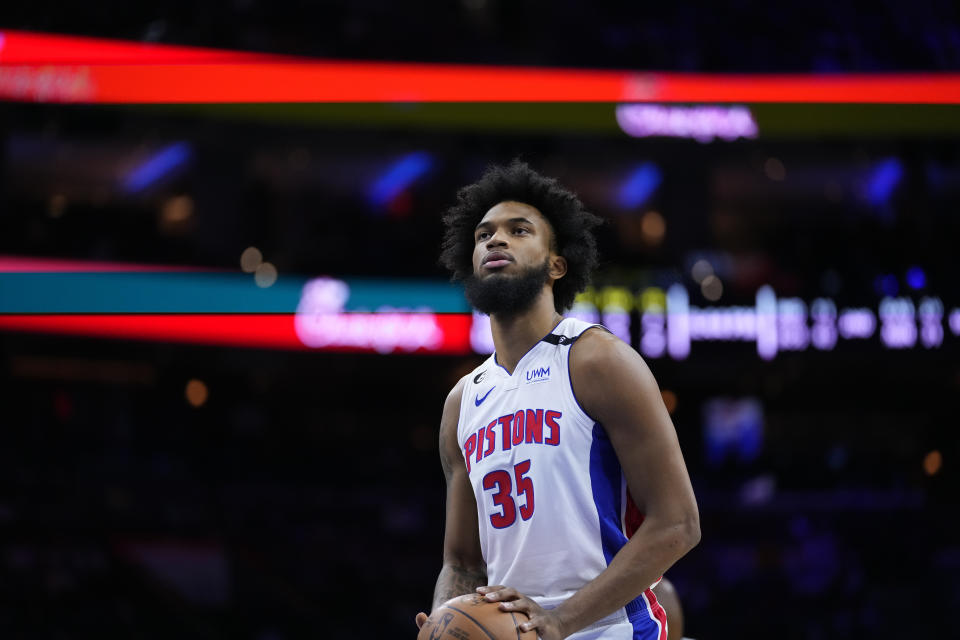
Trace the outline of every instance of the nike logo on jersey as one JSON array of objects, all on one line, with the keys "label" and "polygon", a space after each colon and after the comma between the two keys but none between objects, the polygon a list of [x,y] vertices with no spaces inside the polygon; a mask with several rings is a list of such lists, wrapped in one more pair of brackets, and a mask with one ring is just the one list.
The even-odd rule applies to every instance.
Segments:
[{"label": "nike logo on jersey", "polygon": [[495,388],[494,386],[481,398],[478,394],[475,400],[475,406],[479,407],[486,399]]}]

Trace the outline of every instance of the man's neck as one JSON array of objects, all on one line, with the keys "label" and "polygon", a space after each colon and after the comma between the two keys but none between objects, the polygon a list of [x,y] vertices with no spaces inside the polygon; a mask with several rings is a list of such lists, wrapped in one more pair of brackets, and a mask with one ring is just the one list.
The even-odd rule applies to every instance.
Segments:
[{"label": "man's neck", "polygon": [[539,295],[531,308],[521,313],[508,316],[497,314],[491,315],[491,329],[496,352],[497,362],[512,374],[521,358],[559,323],[563,316],[555,311],[552,295]]}]

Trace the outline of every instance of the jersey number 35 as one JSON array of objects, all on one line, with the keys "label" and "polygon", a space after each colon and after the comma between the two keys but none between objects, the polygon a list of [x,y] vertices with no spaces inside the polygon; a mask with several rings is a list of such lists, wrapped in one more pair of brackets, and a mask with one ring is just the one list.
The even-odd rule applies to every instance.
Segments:
[{"label": "jersey number 35", "polygon": [[[529,520],[533,515],[535,506],[533,480],[526,476],[531,469],[531,460],[526,460],[513,466],[513,479],[507,470],[498,470],[490,472],[484,476],[482,483],[484,490],[496,490],[492,495],[494,505],[501,508],[501,512],[491,514],[490,519],[492,526],[499,529],[509,527],[515,523],[518,510],[522,520]],[[518,508],[513,496],[514,477],[517,497],[524,496],[524,504]]]}]

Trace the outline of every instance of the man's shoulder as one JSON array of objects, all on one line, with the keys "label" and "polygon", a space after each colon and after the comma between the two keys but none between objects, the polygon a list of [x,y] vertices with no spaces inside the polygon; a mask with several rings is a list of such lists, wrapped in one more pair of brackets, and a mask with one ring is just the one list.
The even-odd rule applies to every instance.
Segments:
[{"label": "man's shoulder", "polygon": [[605,328],[599,325],[593,325],[582,332],[571,347],[571,368],[578,368],[585,367],[589,368],[602,367],[612,360],[618,360],[622,358],[640,358],[639,354],[628,344]]},{"label": "man's shoulder", "polygon": [[456,384],[452,387],[447,396],[445,402],[445,406],[450,405],[458,407],[465,387],[469,379],[471,374],[466,374],[458,380]]},{"label": "man's shoulder", "polygon": [[481,385],[487,376],[489,371],[493,366],[493,356],[491,355],[471,371],[462,376],[451,389],[448,394],[445,401],[444,410],[445,415],[455,415],[459,416],[462,396],[473,385]]},{"label": "man's shoulder", "polygon": [[656,384],[653,380],[647,364],[635,349],[612,333],[599,331],[587,331],[572,347],[570,358],[570,372],[571,384],[582,408],[588,415],[603,422],[611,405],[628,405],[649,396],[649,392],[656,389]]}]

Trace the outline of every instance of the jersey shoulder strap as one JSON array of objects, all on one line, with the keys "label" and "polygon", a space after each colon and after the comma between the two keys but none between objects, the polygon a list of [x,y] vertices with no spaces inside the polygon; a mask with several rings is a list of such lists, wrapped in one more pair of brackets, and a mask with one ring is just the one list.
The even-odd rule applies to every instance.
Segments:
[{"label": "jersey shoulder strap", "polygon": [[544,337],[541,341],[554,345],[572,345],[579,337],[579,335],[571,337],[552,333]]},{"label": "jersey shoulder strap", "polygon": [[595,327],[611,333],[608,328],[600,324],[590,324],[584,323],[580,326],[566,327],[580,330],[576,335],[570,336],[559,333],[550,333],[540,341],[557,346],[566,346],[571,345],[577,341],[583,334],[587,330]]}]

